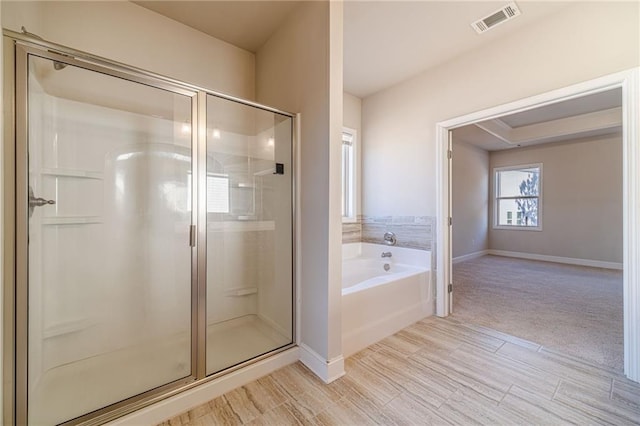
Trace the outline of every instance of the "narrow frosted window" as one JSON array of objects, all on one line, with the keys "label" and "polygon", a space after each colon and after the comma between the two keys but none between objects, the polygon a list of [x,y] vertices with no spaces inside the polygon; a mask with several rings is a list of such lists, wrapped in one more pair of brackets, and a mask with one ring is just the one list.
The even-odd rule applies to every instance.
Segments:
[{"label": "narrow frosted window", "polygon": [[354,174],[355,168],[355,157],[354,153],[355,137],[354,133],[343,131],[342,136],[342,214],[343,218],[355,218],[355,188],[355,178]]}]

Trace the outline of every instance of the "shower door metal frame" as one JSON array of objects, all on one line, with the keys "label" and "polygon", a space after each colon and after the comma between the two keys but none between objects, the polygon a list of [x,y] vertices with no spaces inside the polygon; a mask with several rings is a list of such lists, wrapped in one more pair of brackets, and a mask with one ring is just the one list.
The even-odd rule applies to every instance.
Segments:
[{"label": "shower door metal frame", "polygon": [[15,139],[16,135],[15,90],[15,41],[7,37],[3,37],[3,135],[2,153],[3,183],[2,189],[3,217],[3,251],[3,277],[3,312],[2,319],[3,325],[2,376],[3,380],[2,387],[3,396],[2,407],[3,418],[1,419],[3,424],[16,424],[15,412],[16,408],[15,385],[16,381],[15,324],[15,281],[16,257],[15,176]]},{"label": "shower door metal frame", "polygon": [[[16,202],[15,206],[16,218],[16,262],[15,277],[16,283],[15,296],[16,300],[15,323],[15,355],[16,405],[15,420],[17,424],[28,424],[28,356],[29,352],[28,335],[29,314],[28,309],[29,281],[28,247],[29,223],[28,206],[29,202],[27,198],[29,181],[28,158],[28,80],[29,76],[28,63],[30,56],[38,57],[68,64],[84,69],[189,97],[191,101],[192,120],[197,127],[197,117],[192,116],[197,108],[197,93],[179,86],[153,81],[147,78],[128,75],[118,71],[106,69],[96,64],[87,63],[25,43],[17,42],[15,47],[16,91],[16,132],[15,157],[16,161],[15,186]],[[198,293],[198,278],[193,266],[197,261],[194,246],[191,250],[192,267],[191,272],[191,374],[122,401],[114,403],[71,420],[67,424],[75,424],[91,420],[107,420],[113,411],[131,407],[135,404],[146,400],[151,396],[179,388],[196,380],[197,354],[197,342],[193,327],[193,318],[197,316],[196,297]],[[192,158],[192,172],[197,177],[197,171],[193,162],[198,141],[196,135],[192,134],[191,142]],[[193,189],[194,193],[198,186],[197,180],[193,179]],[[192,208],[192,222],[194,213]]]},{"label": "shower door metal frame", "polygon": [[[8,30],[3,30],[4,59],[4,89],[3,176],[4,180],[3,193],[4,256],[3,261],[3,424],[27,424],[28,324],[28,142],[27,138],[28,120],[27,90],[28,74],[28,56],[33,55],[141,84],[191,97],[192,115],[192,194],[191,241],[185,243],[191,244],[191,375],[76,418],[64,424],[102,424],[230,373],[296,346],[297,340],[297,208],[297,144],[299,136],[299,118],[294,114],[183,82],[144,70]],[[291,247],[292,262],[291,279],[291,293],[292,326],[291,343],[211,375],[206,376],[206,265],[207,232],[206,197],[206,143],[206,96],[211,95],[291,118]]]}]

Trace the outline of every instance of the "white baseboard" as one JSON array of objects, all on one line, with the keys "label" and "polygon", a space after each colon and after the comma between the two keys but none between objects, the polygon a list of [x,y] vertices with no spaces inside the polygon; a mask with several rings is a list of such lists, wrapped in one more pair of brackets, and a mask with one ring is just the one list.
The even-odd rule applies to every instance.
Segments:
[{"label": "white baseboard", "polygon": [[452,263],[455,264],[460,262],[469,260],[481,257],[486,255],[489,254],[490,250],[482,250],[476,252],[456,257],[452,259]]},{"label": "white baseboard", "polygon": [[567,264],[584,266],[601,268],[619,270],[623,269],[622,263],[601,261],[585,259],[572,258],[535,254],[509,251],[489,249],[487,254],[499,256],[519,258]]},{"label": "white baseboard", "polygon": [[345,375],[344,364],[344,360],[343,355],[328,361],[326,360],[311,348],[303,343],[300,343],[300,361],[304,364],[322,380],[326,383],[330,383],[335,380]]},{"label": "white baseboard", "polygon": [[299,347],[295,347],[238,370],[234,371],[219,378],[185,391],[108,423],[109,426],[142,425],[157,424],[213,399],[227,392],[242,386],[281,368],[298,361],[300,354]]}]

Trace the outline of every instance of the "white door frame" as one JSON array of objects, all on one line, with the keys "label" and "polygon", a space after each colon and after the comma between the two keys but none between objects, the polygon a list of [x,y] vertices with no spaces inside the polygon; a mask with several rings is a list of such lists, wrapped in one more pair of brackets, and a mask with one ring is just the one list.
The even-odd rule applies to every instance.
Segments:
[{"label": "white door frame", "polygon": [[622,88],[623,133],[623,294],[624,316],[624,373],[630,379],[640,383],[640,146],[638,120],[640,112],[640,89],[639,85],[640,67],[628,70],[545,93],[447,120],[436,124],[436,162],[437,216],[436,221],[437,233],[436,256],[436,315],[443,317],[449,315],[449,296],[447,288],[451,278],[451,264],[449,227],[449,165],[447,155],[449,131],[469,124],[531,109],[554,103],[616,88]]}]

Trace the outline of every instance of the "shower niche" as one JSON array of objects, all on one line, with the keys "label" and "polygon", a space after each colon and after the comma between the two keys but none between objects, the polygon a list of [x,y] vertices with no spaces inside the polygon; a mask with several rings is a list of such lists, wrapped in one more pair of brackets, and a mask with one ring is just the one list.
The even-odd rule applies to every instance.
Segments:
[{"label": "shower niche", "polygon": [[[155,76],[57,47],[41,48],[24,36],[15,35],[16,69],[16,110],[26,112],[16,120],[16,216],[15,339],[16,359],[16,421],[20,424],[54,424],[112,419],[163,394],[228,371],[294,345],[293,290],[293,115]],[[275,174],[275,163],[283,163],[287,174]]]}]

